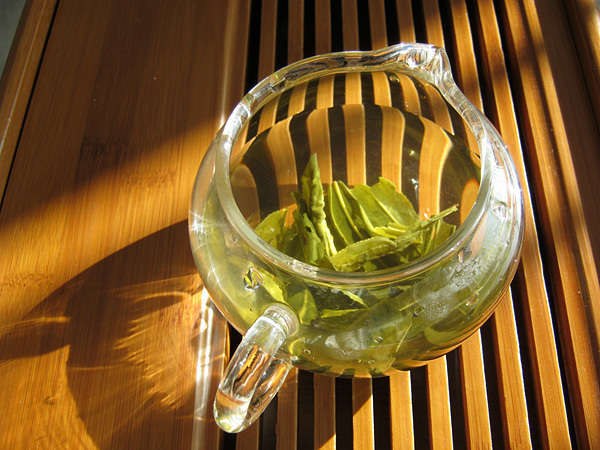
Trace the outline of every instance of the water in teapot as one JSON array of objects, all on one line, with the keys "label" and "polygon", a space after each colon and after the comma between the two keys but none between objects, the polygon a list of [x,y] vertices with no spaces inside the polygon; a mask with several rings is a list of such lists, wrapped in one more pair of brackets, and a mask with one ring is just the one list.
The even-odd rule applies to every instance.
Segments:
[{"label": "water in teapot", "polygon": [[[443,219],[455,228],[466,219],[478,193],[481,165],[477,143],[462,118],[444,99],[435,87],[402,73],[383,71],[331,75],[296,86],[268,102],[252,119],[234,148],[230,161],[230,182],[237,206],[253,228],[269,214],[282,208],[295,209],[292,193],[298,191],[302,173],[312,153],[318,154],[321,179],[326,191],[333,181],[342,181],[350,187],[360,184],[373,185],[382,175],[410,200],[418,217],[425,219],[456,204],[459,210]],[[213,203],[207,202],[202,224],[195,230],[206,235],[195,240],[192,232],[192,244],[201,242],[202,264],[210,268],[204,282],[232,323],[242,329],[249,327],[270,304],[283,303],[295,310],[301,324],[298,332],[286,342],[280,351],[288,354],[295,365],[312,371],[353,376],[376,376],[419,365],[445,352],[477,328],[485,318],[480,316],[498,296],[497,283],[489,283],[490,277],[506,269],[493,261],[501,261],[508,246],[497,239],[511,218],[500,207],[485,217],[486,227],[458,254],[422,271],[410,272],[396,279],[391,274],[388,282],[335,284],[327,281],[304,279],[258,261],[238,241],[238,237],[221,232],[218,199],[214,192]],[[400,268],[386,269],[390,274]]]}]

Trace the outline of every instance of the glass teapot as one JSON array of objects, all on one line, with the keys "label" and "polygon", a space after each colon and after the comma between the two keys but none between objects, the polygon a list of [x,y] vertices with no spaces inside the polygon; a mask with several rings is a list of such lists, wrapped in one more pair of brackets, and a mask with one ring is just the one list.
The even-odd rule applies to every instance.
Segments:
[{"label": "glass teapot", "polygon": [[[245,336],[228,365],[215,397],[214,412],[217,424],[227,432],[241,432],[259,416],[281,386],[291,366],[335,376],[372,377],[416,367],[453,349],[482,325],[492,312],[516,271],[523,233],[522,195],[517,176],[507,148],[488,120],[467,100],[454,83],[445,50],[427,44],[400,44],[374,51],[333,53],[305,59],[279,70],[255,86],[236,107],[211,144],[197,173],[188,223],[194,259],[212,300],[231,324]],[[280,252],[258,236],[253,228],[270,212],[292,206],[304,167],[312,153],[317,153],[322,182],[328,188],[335,179],[352,186],[373,183],[383,176],[405,195],[421,218],[430,217],[453,204],[459,211],[446,219],[456,231],[444,236],[428,254],[388,269],[356,272],[340,272],[311,265]]]}]

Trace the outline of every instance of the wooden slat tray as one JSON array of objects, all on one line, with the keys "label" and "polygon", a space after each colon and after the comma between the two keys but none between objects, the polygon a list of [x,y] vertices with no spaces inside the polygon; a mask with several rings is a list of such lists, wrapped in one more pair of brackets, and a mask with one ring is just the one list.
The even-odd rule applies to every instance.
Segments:
[{"label": "wooden slat tray", "polygon": [[[600,170],[598,13],[592,1],[432,0],[225,0],[217,2],[138,0],[29,0],[0,85],[0,250],[0,448],[209,449],[600,448],[600,289],[597,276],[600,259],[600,202],[596,178]],[[186,218],[193,179],[204,152],[222,122],[245,91],[272,71],[298,59],[330,51],[378,48],[401,41],[431,43],[447,48],[457,82],[469,99],[495,123],[514,158],[523,186],[526,223],[522,259],[515,279],[492,318],[457,350],[421,368],[378,379],[336,379],[293,369],[280,393],[258,423],[236,436],[219,432],[212,419],[212,400],[225,363],[240,339],[210,302],[189,253]],[[269,126],[266,113],[257,127]],[[315,102],[328,102],[324,93]]]}]

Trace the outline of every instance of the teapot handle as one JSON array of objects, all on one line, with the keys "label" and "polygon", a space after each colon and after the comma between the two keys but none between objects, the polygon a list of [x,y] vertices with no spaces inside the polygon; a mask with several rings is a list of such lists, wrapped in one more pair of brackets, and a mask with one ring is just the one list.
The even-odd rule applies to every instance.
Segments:
[{"label": "teapot handle", "polygon": [[275,304],[268,307],[264,312],[253,324],[244,337],[233,356],[218,387],[214,403],[214,415],[216,423],[226,432],[237,433],[247,428],[260,416],[282,385],[292,365],[288,355],[275,355],[288,336],[294,334],[298,327],[298,321],[295,314],[283,304]]}]

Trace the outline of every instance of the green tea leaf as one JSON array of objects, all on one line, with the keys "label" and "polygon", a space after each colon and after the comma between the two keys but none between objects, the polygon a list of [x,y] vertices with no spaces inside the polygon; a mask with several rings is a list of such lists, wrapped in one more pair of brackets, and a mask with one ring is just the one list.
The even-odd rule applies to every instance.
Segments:
[{"label": "green tea leaf", "polygon": [[335,269],[339,271],[355,271],[360,269],[364,263],[391,254],[402,251],[408,247],[419,242],[420,238],[420,233],[419,232],[408,233],[396,239],[391,239],[384,237],[377,236],[361,240],[352,244],[341,250],[337,254],[330,258],[330,262]]},{"label": "green tea leaf", "polygon": [[327,192],[326,211],[328,220],[333,234],[338,243],[337,248],[343,248],[356,241],[351,224],[348,220],[347,216],[344,211],[344,206],[340,198],[341,194],[335,183],[331,184]]},{"label": "green tea leaf", "polygon": [[396,189],[395,185],[390,181],[383,177],[379,177],[379,181],[371,187],[371,191],[381,206],[390,217],[390,222],[394,222],[405,229],[412,227],[419,219],[418,215],[415,210],[412,204],[408,198]]},{"label": "green tea leaf", "polygon": [[288,255],[294,258],[302,260],[303,258],[303,253],[302,244],[298,232],[297,227],[294,225],[290,227],[285,227],[281,240],[279,250]]},{"label": "green tea leaf", "polygon": [[352,190],[343,182],[338,182],[340,189],[342,195],[349,214],[351,222],[355,224],[357,234],[358,234],[362,240],[369,236],[373,236],[372,230],[373,226],[369,218],[362,207],[359,201],[355,196]]},{"label": "green tea leaf", "polygon": [[316,306],[315,301],[309,289],[305,287],[298,291],[293,293],[288,293],[287,302],[297,313],[299,319],[302,324],[308,325],[319,316],[318,310]]},{"label": "green tea leaf", "polygon": [[319,318],[313,322],[313,326],[323,329],[335,332],[339,332],[351,329],[357,323],[364,319],[367,315],[366,309],[321,309]]},{"label": "green tea leaf", "polygon": [[287,212],[286,208],[275,211],[271,213],[256,226],[255,232],[264,240],[273,247],[280,249],[280,245],[284,231],[284,223]]},{"label": "green tea leaf", "polygon": [[320,173],[317,161],[317,154],[313,153],[310,158],[301,178],[302,193],[302,197],[307,207],[307,211],[312,222],[316,230],[324,245],[324,252],[328,257],[337,253],[333,237],[327,223],[325,210],[324,193],[320,177]]},{"label": "green tea leaf", "polygon": [[[350,192],[349,188],[341,181],[334,181],[330,188],[334,188],[334,193],[347,221],[351,228],[360,240],[366,238],[359,228],[362,222],[362,218],[360,220],[359,205],[355,202],[351,204],[346,193]],[[357,216],[361,223],[356,223],[355,220]]]},{"label": "green tea leaf", "polygon": [[283,303],[287,303],[286,300],[286,288],[284,283],[278,278],[269,272],[265,270],[254,270],[258,275],[258,282],[263,289],[276,301]]},{"label": "green tea leaf", "polygon": [[374,227],[374,232],[376,235],[393,238],[396,238],[407,232],[411,230],[411,228],[403,226],[399,224],[395,223],[390,223],[385,226],[380,226]]},{"label": "green tea leaf", "polygon": [[352,300],[357,303],[364,307],[366,307],[368,306],[362,298],[356,294],[353,293],[353,292],[346,290],[342,290],[342,292]]},{"label": "green tea leaf", "polygon": [[442,219],[458,210],[457,205],[453,205],[439,213],[434,215],[427,219],[421,220],[416,229],[422,231],[423,242],[419,249],[419,255],[422,256],[428,254],[443,243],[455,230],[455,226],[445,223]]},{"label": "green tea leaf", "polygon": [[315,229],[314,225],[305,211],[301,213],[299,208],[294,212],[295,224],[300,241],[302,245],[303,255],[303,261],[316,266],[324,257],[324,248],[321,240]]},{"label": "green tea leaf", "polygon": [[432,239],[432,243],[431,250],[438,248],[444,242],[455,232],[456,226],[445,222],[442,220],[438,221],[438,226]]},{"label": "green tea leaf", "polygon": [[447,208],[439,213],[435,214],[428,218],[424,220],[420,226],[421,227],[428,226],[426,225],[440,220],[444,218],[449,215],[458,211],[458,205],[455,204]]},{"label": "green tea leaf", "polygon": [[325,309],[321,311],[320,317],[324,319],[329,318],[336,317],[340,317],[348,314],[363,311],[360,309],[347,309],[341,310]]},{"label": "green tea leaf", "polygon": [[[373,236],[377,235],[377,229],[384,227],[394,220],[393,216],[389,214],[375,196],[371,187],[360,183],[351,189],[352,194],[360,205],[360,212],[364,222],[368,229],[369,233]],[[386,237],[394,237],[393,235]]]}]

